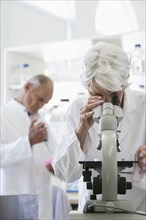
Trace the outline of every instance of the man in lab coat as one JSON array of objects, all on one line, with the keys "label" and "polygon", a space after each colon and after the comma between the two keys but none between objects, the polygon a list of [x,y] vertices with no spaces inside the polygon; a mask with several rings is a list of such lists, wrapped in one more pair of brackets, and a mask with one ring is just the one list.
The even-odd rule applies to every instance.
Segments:
[{"label": "man in lab coat", "polygon": [[1,163],[1,189],[0,191],[1,195],[26,194],[36,193],[39,197],[39,219],[52,220],[52,198],[50,185],[51,175],[47,170],[44,163],[46,159],[50,158],[50,153],[53,153],[52,149],[56,147],[56,143],[51,132],[44,122],[43,123],[39,117],[38,110],[44,106],[44,104],[48,103],[52,97],[53,91],[53,84],[52,80],[48,77],[44,75],[36,75],[28,80],[24,86],[23,92],[18,98],[10,100],[9,102],[2,107],[1,118],[1,149],[0,153]]},{"label": "man in lab coat", "polygon": [[[132,190],[128,190],[125,195],[118,195],[118,198],[127,199],[131,201],[135,209],[145,211],[146,197],[146,151],[145,144],[146,146],[145,116],[146,114],[145,109],[145,95],[143,92],[133,91],[130,90],[128,81],[130,64],[126,54],[122,49],[115,45],[102,42],[97,42],[87,53],[84,58],[85,69],[80,78],[87,89],[88,94],[75,99],[69,108],[68,113],[67,128],[62,139],[62,142],[58,152],[54,158],[53,165],[55,175],[68,182],[72,182],[79,179],[80,198],[79,199],[79,211],[83,211],[86,201],[90,199],[91,190],[86,190],[86,183],[82,183],[82,166],[78,161],[88,161],[101,160],[102,150],[97,150],[97,146],[99,138],[99,127],[98,123],[94,123],[93,117],[93,109],[105,102],[111,102],[113,96],[119,96],[120,105],[123,110],[123,119],[120,121],[118,130],[122,131],[118,134],[119,138],[119,141],[122,151],[117,153],[118,160],[128,160],[132,161],[136,159],[138,160],[138,164],[133,168],[133,175],[126,175],[126,180],[131,179],[133,182],[133,186]],[[92,175],[97,177],[97,171],[93,170]]]}]

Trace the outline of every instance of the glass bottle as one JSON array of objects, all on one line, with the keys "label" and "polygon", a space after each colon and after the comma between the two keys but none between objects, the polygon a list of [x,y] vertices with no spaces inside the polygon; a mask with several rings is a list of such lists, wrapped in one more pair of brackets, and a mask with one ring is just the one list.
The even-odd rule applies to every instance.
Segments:
[{"label": "glass bottle", "polygon": [[135,44],[135,48],[134,52],[132,56],[131,63],[132,61],[132,74],[136,75],[141,74],[144,72],[144,59],[143,52],[141,48],[141,44]]}]

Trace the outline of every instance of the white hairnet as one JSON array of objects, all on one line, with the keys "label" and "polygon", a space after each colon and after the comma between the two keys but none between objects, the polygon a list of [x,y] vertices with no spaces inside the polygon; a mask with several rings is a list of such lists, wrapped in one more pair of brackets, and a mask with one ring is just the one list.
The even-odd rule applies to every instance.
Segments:
[{"label": "white hairnet", "polygon": [[88,88],[93,80],[93,79],[104,89],[111,91],[120,91],[128,86],[129,69],[130,63],[128,59],[127,54],[119,47],[113,44],[102,42],[98,42],[86,53],[84,57],[84,61],[85,71],[84,70],[81,76],[81,80],[84,86]]}]

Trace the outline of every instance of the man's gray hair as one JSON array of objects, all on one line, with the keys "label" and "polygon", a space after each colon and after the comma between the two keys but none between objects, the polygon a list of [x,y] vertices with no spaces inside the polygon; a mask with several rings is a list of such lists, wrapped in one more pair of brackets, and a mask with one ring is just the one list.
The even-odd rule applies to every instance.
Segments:
[{"label": "man's gray hair", "polygon": [[38,74],[40,75],[35,75],[27,80],[27,83],[31,83],[33,86],[33,88],[37,88],[49,82],[52,83],[53,83],[52,79],[49,77],[43,74]]},{"label": "man's gray hair", "polygon": [[111,91],[120,91],[125,88],[129,85],[128,83],[130,64],[126,53],[119,47],[113,44],[102,42],[98,42],[88,51],[87,52],[84,57],[84,62],[85,72],[84,70],[81,76],[81,81],[86,88],[90,88],[89,87],[93,81],[94,80],[104,89]]}]

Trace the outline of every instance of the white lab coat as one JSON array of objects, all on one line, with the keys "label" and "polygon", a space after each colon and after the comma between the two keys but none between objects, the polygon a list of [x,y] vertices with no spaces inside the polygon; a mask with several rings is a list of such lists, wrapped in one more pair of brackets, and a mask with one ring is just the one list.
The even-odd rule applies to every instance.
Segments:
[{"label": "white lab coat", "polygon": [[[12,99],[4,106],[2,108],[1,117],[2,115],[1,126],[1,149],[0,153],[1,163],[0,162],[1,170],[1,189],[0,191],[1,195],[37,193],[39,197],[39,219],[43,219],[52,220],[52,194],[50,186],[51,174],[47,170],[44,165],[44,161],[50,157],[50,152],[44,142],[31,147],[29,142],[28,135],[29,127],[31,122],[30,118],[25,110],[24,106]],[[51,134],[50,129],[48,132],[48,145],[50,148],[55,148],[56,143]]]},{"label": "white lab coat", "polygon": [[[86,138],[84,148],[84,152],[80,149],[80,144],[75,133],[75,130],[77,127],[79,119],[79,112],[81,108],[86,105],[88,96],[83,96],[74,100],[68,111],[67,127],[63,137],[59,152],[56,155],[53,162],[53,166],[55,171],[55,175],[64,180],[68,182],[74,181],[80,178],[79,183],[79,190],[80,194],[79,203],[79,210],[82,211],[85,204],[86,200],[89,200],[89,195],[90,191],[86,189],[86,184],[82,182],[82,165],[80,165],[78,161],[89,160],[101,160],[101,152],[96,149],[98,141],[98,132],[99,130],[97,122],[91,127]],[[146,144],[145,129],[145,98],[144,93],[133,91],[132,92],[128,87],[125,91],[125,98],[123,111],[124,117],[119,124],[119,130],[121,130],[121,133],[119,133],[119,140],[122,151],[119,153],[117,153],[118,160],[122,159],[129,160],[134,160],[135,154],[138,147]],[[127,191],[126,195],[118,195],[118,198],[129,199],[131,200],[135,208],[141,210],[144,206],[145,194],[145,181],[146,175],[142,176],[139,173],[138,166],[134,170],[134,176],[126,175],[126,180],[132,179],[133,183],[133,189]],[[97,175],[97,171],[93,171],[93,175]],[[100,198],[100,196],[97,197]]]},{"label": "white lab coat", "polygon": [[69,201],[67,195],[63,189],[55,185],[52,185],[53,199],[53,220],[68,220],[68,217],[69,213],[72,209]]}]

